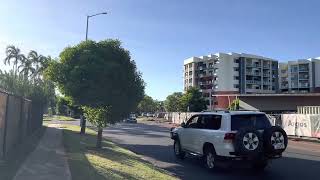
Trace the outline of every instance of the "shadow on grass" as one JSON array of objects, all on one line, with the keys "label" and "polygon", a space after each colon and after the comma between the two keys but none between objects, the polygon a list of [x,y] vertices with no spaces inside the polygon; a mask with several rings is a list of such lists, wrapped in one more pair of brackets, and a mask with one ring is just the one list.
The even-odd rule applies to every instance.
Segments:
[{"label": "shadow on grass", "polygon": [[24,141],[14,147],[7,155],[5,159],[0,161],[0,179],[3,180],[8,180],[13,179],[13,178],[20,167],[28,156],[28,155],[34,151],[43,135],[46,129],[46,127],[42,127],[42,128],[38,130]]},{"label": "shadow on grass", "polygon": [[[96,137],[94,134],[87,133],[86,135],[80,135],[75,131],[64,129],[63,134],[64,138],[64,145],[68,156],[68,160],[71,173],[73,179],[80,180],[90,180],[119,179],[140,179],[140,174],[132,169],[139,167],[141,171],[148,169],[150,173],[154,173],[155,167],[148,162],[143,160],[135,154],[112,143],[107,141],[103,141],[103,149],[95,149]],[[156,169],[155,173],[161,173],[166,174],[162,169]]]}]

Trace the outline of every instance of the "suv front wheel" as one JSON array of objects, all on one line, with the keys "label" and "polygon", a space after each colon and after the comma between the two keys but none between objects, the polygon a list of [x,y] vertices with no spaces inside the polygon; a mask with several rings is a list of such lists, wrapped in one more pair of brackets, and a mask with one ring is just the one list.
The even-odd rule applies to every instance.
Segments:
[{"label": "suv front wheel", "polygon": [[177,157],[179,159],[184,159],[186,154],[182,149],[181,146],[180,142],[177,138],[175,141],[174,139],[174,151],[175,157]]}]

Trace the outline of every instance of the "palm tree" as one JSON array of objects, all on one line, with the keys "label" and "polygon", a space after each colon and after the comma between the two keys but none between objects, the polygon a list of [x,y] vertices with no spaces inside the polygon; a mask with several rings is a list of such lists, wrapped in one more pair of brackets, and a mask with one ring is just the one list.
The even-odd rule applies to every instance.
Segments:
[{"label": "palm tree", "polygon": [[28,59],[33,63],[31,64],[35,64],[35,68],[32,75],[34,79],[35,78],[38,77],[38,79],[43,70],[43,66],[45,61],[46,61],[46,57],[45,57],[41,55],[37,55],[39,54],[35,51],[33,50],[31,51],[30,51],[28,55]]},{"label": "palm tree", "polygon": [[47,57],[42,55],[38,55],[37,52],[33,51],[31,51],[28,56],[35,64],[35,71],[33,75],[33,79],[34,78],[40,79],[42,74],[43,74],[44,70],[48,67],[53,60],[50,55]]},{"label": "palm tree", "polygon": [[20,75],[23,75],[25,79],[28,79],[29,75],[29,72],[31,72],[31,75],[35,72],[35,68],[33,66],[33,61],[31,59],[27,58],[25,59],[24,59],[19,67],[18,67]]},{"label": "palm tree", "polygon": [[15,76],[17,75],[18,67],[18,63],[24,61],[26,59],[24,55],[22,54],[21,53],[20,49],[12,45],[8,46],[7,45],[6,52],[6,58],[4,60],[4,64],[6,64],[10,65],[10,62],[14,61],[13,62],[13,69]]}]

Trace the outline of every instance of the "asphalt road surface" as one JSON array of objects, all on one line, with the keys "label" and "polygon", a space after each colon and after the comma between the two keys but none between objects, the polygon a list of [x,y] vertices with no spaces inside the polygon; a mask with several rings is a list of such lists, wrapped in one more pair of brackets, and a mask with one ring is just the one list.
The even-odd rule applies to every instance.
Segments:
[{"label": "asphalt road surface", "polygon": [[[222,164],[222,167],[214,171],[209,171],[204,168],[200,159],[193,157],[188,157],[184,160],[178,160],[174,157],[172,144],[173,142],[169,136],[169,128],[163,125],[152,122],[143,122],[145,123],[131,124],[119,124],[104,130],[103,136],[122,146],[127,148],[136,153],[142,155],[144,159],[166,170],[170,173],[182,179],[194,179],[198,180],[203,179],[212,179],[223,180],[227,179],[248,180],[248,179],[289,180],[299,179],[308,180],[320,179],[320,144],[313,143],[289,141],[289,146],[281,159],[274,160],[264,172],[260,173],[255,173],[245,164],[237,162],[233,162],[228,164]],[[228,165],[232,165],[231,169]]]}]

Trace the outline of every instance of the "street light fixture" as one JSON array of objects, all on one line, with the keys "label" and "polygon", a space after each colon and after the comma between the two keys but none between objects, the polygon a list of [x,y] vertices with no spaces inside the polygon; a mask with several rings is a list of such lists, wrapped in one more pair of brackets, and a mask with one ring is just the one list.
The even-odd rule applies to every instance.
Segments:
[{"label": "street light fixture", "polygon": [[88,39],[88,30],[89,18],[100,15],[105,15],[108,13],[106,12],[101,12],[103,13],[99,13],[92,15],[87,15],[86,31],[86,42]]}]

